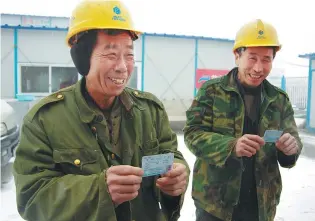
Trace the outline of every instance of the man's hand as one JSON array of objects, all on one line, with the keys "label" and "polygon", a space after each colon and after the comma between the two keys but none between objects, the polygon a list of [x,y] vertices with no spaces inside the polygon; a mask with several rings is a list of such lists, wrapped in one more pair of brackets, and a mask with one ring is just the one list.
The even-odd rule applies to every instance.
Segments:
[{"label": "man's hand", "polygon": [[296,140],[295,137],[288,133],[286,133],[282,135],[276,143],[276,147],[286,155],[288,155],[288,156],[296,154],[298,151],[298,145]]},{"label": "man's hand", "polygon": [[186,166],[180,163],[174,163],[172,167],[173,168],[161,177],[163,178],[159,178],[156,183],[157,187],[163,192],[168,195],[173,196],[178,196],[182,194],[186,190],[187,182],[187,177]]},{"label": "man's hand", "polygon": [[117,166],[113,166],[108,169],[106,173],[108,189],[112,199],[116,206],[124,202],[129,201],[137,197],[139,188],[142,181],[143,170],[140,168],[134,167],[127,165],[121,165]]},{"label": "man's hand", "polygon": [[250,157],[256,154],[256,153],[265,143],[265,141],[260,136],[256,135],[245,134],[237,140],[237,142],[235,146],[235,150],[236,154],[237,157],[241,157],[245,156]]}]

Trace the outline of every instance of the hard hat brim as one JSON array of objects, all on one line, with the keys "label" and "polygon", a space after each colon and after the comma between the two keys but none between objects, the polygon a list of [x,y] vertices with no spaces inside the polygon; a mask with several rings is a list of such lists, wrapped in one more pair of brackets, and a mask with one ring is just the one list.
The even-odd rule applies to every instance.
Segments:
[{"label": "hard hat brim", "polygon": [[91,27],[76,29],[72,30],[72,32],[68,33],[68,36],[66,38],[66,43],[69,47],[73,46],[70,44],[70,39],[77,34],[83,32],[91,30],[97,30],[114,29],[127,31],[134,32],[139,38],[143,32],[136,30],[132,29],[124,28],[119,27],[119,28],[112,26],[114,27],[107,27],[109,26],[103,27],[99,27],[94,26],[96,27]]},{"label": "hard hat brim", "polygon": [[274,44],[263,44],[265,45],[259,44],[250,44],[248,45],[244,45],[238,46],[233,48],[233,52],[239,48],[246,47],[244,48],[253,47],[275,47],[277,48],[276,52],[280,51],[282,47],[281,43],[280,45]]}]

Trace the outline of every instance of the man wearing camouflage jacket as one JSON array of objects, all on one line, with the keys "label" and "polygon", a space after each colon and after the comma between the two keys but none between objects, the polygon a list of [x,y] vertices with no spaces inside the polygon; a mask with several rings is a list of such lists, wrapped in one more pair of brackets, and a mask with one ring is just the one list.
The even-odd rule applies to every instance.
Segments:
[{"label": "man wearing camouflage jacket", "polygon": [[[234,48],[235,61],[238,67],[232,69],[226,76],[211,80],[203,84],[187,113],[187,121],[184,130],[185,143],[193,154],[197,157],[194,168],[192,194],[196,207],[196,221],[270,221],[274,219],[282,188],[282,183],[278,163],[283,167],[292,168],[296,163],[302,148],[302,144],[299,137],[292,107],[287,94],[280,89],[269,83],[266,79],[272,68],[273,59],[281,47],[278,41],[277,33],[273,26],[260,20],[256,20],[245,25],[237,32]],[[264,132],[271,129],[284,131],[276,143],[265,142],[263,138]]]}]

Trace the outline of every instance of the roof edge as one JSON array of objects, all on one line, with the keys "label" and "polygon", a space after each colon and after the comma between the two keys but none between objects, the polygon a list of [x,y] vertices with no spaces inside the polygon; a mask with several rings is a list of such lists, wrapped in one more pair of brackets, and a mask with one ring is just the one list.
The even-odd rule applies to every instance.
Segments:
[{"label": "roof edge", "polygon": [[315,58],[315,52],[313,53],[301,54],[297,56],[300,58],[306,58],[310,59],[311,58]]},{"label": "roof edge", "polygon": [[2,15],[7,16],[26,16],[39,17],[54,18],[64,18],[69,19],[69,17],[65,16],[55,16],[39,15],[25,14],[13,13],[1,13],[1,17]]},{"label": "roof edge", "polygon": [[[193,39],[204,40],[208,40],[224,42],[229,42],[233,43],[234,41],[235,40],[225,38],[221,38],[206,36],[189,35],[179,34],[160,33],[156,33],[144,32],[143,34],[147,36],[165,37],[174,38]],[[34,26],[29,26],[15,25],[1,24],[1,28],[14,29],[19,29],[40,30],[50,30],[67,31],[69,27],[60,27]],[[50,16],[35,15],[19,14],[15,14],[1,13],[1,15],[12,16],[30,16],[35,17],[56,18],[64,18],[69,19],[68,17]]]}]

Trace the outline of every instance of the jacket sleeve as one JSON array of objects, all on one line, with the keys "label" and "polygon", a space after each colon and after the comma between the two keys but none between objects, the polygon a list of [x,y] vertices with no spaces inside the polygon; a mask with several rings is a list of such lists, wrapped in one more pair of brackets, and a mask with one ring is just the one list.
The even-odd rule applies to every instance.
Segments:
[{"label": "jacket sleeve", "polygon": [[83,175],[65,174],[59,170],[53,159],[53,151],[50,146],[48,137],[45,133],[38,120],[29,121],[25,119],[21,131],[21,140],[16,152],[16,158],[14,164],[14,174],[16,187],[17,203],[18,212],[25,220],[43,220],[47,221],[66,220],[86,221],[91,220],[105,220],[116,221],[114,206],[109,195],[103,172],[98,174],[88,175]]},{"label": "jacket sleeve", "polygon": [[228,158],[231,157],[237,158],[233,150],[235,146],[236,142],[236,138],[232,136],[225,135],[218,133],[213,132],[213,111],[213,101],[214,97],[213,93],[207,90],[213,91],[212,89],[208,89],[213,85],[207,85],[205,82],[199,90],[197,95],[193,101],[191,106],[186,112],[186,124],[183,130],[185,142],[189,150],[198,158],[204,159],[211,164],[219,167],[223,166]]},{"label": "jacket sleeve", "polygon": [[[159,137],[160,153],[170,153],[170,152],[174,153],[174,163],[181,163],[186,166],[187,178],[187,186],[189,182],[190,169],[188,164],[184,158],[182,154],[178,149],[178,145],[177,136],[175,132],[171,129],[169,120],[165,108],[158,114],[157,118],[159,119]],[[184,193],[177,197],[169,196],[162,193],[158,188],[159,196],[162,208],[166,212],[168,219],[166,220],[172,221],[177,220],[180,215],[180,211],[182,207],[184,200],[186,189]]]},{"label": "jacket sleeve", "polygon": [[283,108],[284,106],[284,112],[283,117],[281,120],[281,128],[283,129],[284,133],[288,133],[292,135],[296,139],[298,146],[298,153],[290,156],[285,155],[284,153],[278,150],[278,161],[281,166],[285,168],[290,168],[294,167],[301,153],[303,146],[303,145],[300,138],[298,133],[298,129],[294,118],[294,111],[292,107],[291,103],[287,97],[286,96],[284,103]]}]

